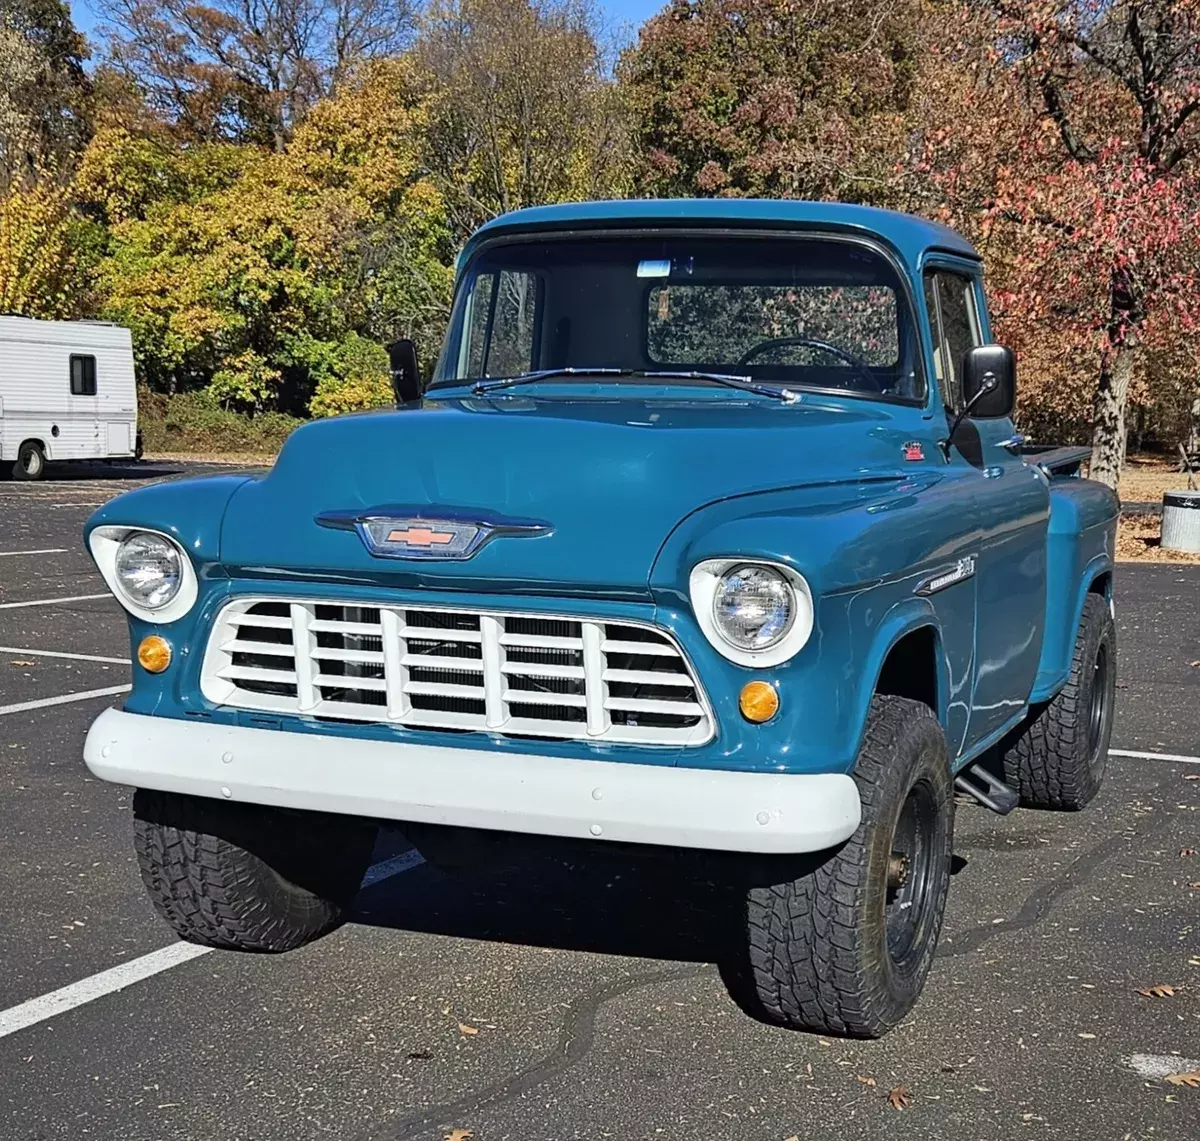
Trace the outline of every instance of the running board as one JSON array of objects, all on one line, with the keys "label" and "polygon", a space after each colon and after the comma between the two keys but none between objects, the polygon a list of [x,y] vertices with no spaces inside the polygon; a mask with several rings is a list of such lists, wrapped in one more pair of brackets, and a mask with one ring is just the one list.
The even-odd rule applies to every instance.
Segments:
[{"label": "running board", "polygon": [[1006,815],[1020,804],[1019,794],[1008,785],[999,780],[978,762],[967,767],[955,779],[956,790],[969,796],[997,814]]}]

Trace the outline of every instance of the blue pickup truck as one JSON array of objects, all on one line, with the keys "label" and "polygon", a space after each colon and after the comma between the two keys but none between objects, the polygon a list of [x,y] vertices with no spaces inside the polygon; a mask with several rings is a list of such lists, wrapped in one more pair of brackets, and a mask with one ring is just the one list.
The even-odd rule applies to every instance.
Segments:
[{"label": "blue pickup truck", "polygon": [[992,342],[979,254],[955,231],[922,219],[849,205],[753,201],[653,201],[562,205],[516,212],[485,225],[463,250],[446,341],[426,386],[410,341],[391,346],[398,407],[308,424],[292,433],[271,472],[158,484],[113,499],[87,523],[86,544],[130,621],[135,683],[123,708],[101,713],[88,734],[84,758],[96,776],[134,786],[135,847],[156,909],[185,940],[226,948],[282,952],[322,935],[344,916],[367,866],[379,821],[395,822],[436,866],[489,841],[552,836],[578,846],[615,844],[640,857],[699,850],[740,884],[730,973],[760,1016],[784,1026],[860,1037],[884,1034],[916,1003],[937,944],[948,888],[956,800],[1078,810],[1097,792],[1105,765],[1116,681],[1112,580],[1117,501],[1105,487],[1080,477],[1079,449],[1035,449],[1013,428],[1014,355]]}]

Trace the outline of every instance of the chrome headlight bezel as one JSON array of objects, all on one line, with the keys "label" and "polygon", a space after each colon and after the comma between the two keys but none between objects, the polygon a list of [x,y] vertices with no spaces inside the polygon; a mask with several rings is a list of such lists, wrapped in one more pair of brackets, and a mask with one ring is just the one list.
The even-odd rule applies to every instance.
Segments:
[{"label": "chrome headlight bezel", "polygon": [[[197,577],[191,560],[182,546],[175,538],[154,528],[122,526],[102,526],[94,529],[89,536],[89,545],[94,559],[111,592],[128,612],[138,618],[154,624],[163,624],[175,621],[190,611],[198,595]],[[143,534],[161,540],[173,548],[179,560],[180,582],[176,593],[165,603],[157,607],[148,607],[126,593],[117,570],[117,557],[122,544],[128,539]]]},{"label": "chrome headlight bezel", "polygon": [[[813,603],[811,591],[805,579],[791,567],[770,560],[740,557],[706,559],[694,566],[689,577],[689,589],[694,613],[707,639],[722,656],[740,665],[761,668],[780,664],[795,656],[809,640],[813,626]],[[778,640],[761,649],[745,649],[732,644],[721,631],[715,618],[714,605],[720,584],[730,572],[745,567],[754,567],[772,571],[787,583],[793,594],[793,612],[790,624]]]}]

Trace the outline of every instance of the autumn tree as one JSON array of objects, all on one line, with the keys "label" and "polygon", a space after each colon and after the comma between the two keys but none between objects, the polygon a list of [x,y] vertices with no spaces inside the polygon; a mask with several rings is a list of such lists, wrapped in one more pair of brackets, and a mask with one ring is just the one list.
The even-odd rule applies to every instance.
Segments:
[{"label": "autumn tree", "polygon": [[433,0],[423,20],[414,58],[430,94],[431,117],[427,139],[427,160],[445,196],[456,235],[464,237],[489,218],[513,209],[559,201],[618,196],[628,188],[629,153],[616,93],[609,79],[597,16],[586,0]]},{"label": "autumn tree", "polygon": [[630,109],[639,157],[638,187],[653,196],[702,195],[837,198],[859,201],[887,201],[894,167],[902,152],[918,49],[915,0],[674,0],[642,27],[637,44],[624,55],[618,73]]},{"label": "autumn tree", "polygon": [[410,335],[431,355],[447,313],[453,252],[440,195],[421,170],[420,149],[426,113],[404,60],[368,64],[334,96],[313,108],[283,152],[221,142],[181,147],[163,139],[138,137],[116,127],[98,134],[81,164],[74,188],[78,211],[104,228],[105,250],[94,272],[99,314],[132,329],[140,377],[165,393],[201,388],[225,406],[251,411],[281,410],[329,412],[391,401],[383,341]]},{"label": "autumn tree", "polygon": [[0,0],[0,195],[15,183],[29,185],[40,175],[50,173],[64,174],[88,137],[90,126],[88,116],[89,83],[82,66],[87,54],[86,44],[75,28],[64,0]]},{"label": "autumn tree", "polygon": [[250,141],[268,144],[280,151],[305,112],[364,61],[396,53],[412,30],[413,8],[409,0],[273,0],[252,4],[236,0],[101,0],[108,57],[112,65],[136,81],[152,108],[176,125],[183,138],[207,141]]},{"label": "autumn tree", "polygon": [[987,6],[934,5],[930,62],[924,72],[913,170],[934,189],[924,204],[970,232],[989,254],[1000,331],[1021,350],[1023,385],[1036,399],[1035,417],[1055,411],[1092,420],[1093,476],[1115,487],[1124,462],[1130,397],[1152,401],[1165,373],[1198,375],[1196,294],[1200,288],[1200,172],[1195,168],[1200,124],[1200,6],[1193,0],[1133,0],[1057,3],[1006,1]]}]

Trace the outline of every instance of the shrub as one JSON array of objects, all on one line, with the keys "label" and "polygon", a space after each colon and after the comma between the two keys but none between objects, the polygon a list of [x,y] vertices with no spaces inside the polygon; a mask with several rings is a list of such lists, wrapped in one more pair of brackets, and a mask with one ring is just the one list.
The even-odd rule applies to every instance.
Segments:
[{"label": "shrub", "polygon": [[352,332],[345,339],[329,348],[319,370],[314,369],[318,376],[316,391],[308,407],[313,417],[324,417],[393,404],[394,398],[391,385],[389,360],[385,349],[377,343]]},{"label": "shrub", "polygon": [[140,394],[139,419],[146,453],[167,452],[276,453],[292,430],[304,421],[279,413],[272,412],[251,416],[222,408],[208,391],[179,394],[171,397],[149,394],[143,390]]}]

